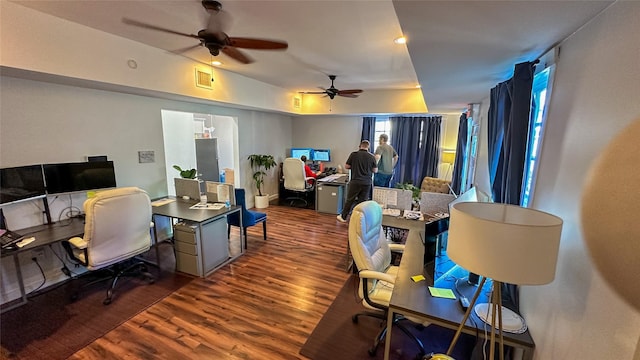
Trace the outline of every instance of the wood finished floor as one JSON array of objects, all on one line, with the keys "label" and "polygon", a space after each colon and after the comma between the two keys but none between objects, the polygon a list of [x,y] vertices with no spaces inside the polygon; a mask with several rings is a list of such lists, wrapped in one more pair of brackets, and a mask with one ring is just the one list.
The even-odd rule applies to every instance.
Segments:
[{"label": "wood finished floor", "polygon": [[[73,355],[70,359],[259,359],[307,359],[298,352],[335,297],[350,274],[345,271],[348,225],[336,222],[335,215],[318,213],[313,210],[270,205],[265,211],[268,215],[268,241],[263,241],[261,224],[248,228],[248,251],[234,262],[221,268],[205,279],[195,279],[189,284],[131,319]],[[231,236],[238,237],[237,229]]]}]

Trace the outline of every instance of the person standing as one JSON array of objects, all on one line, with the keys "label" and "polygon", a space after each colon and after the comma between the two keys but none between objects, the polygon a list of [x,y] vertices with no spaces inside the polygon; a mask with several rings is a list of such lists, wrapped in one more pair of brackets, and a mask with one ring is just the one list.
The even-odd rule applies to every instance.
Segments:
[{"label": "person standing", "polygon": [[337,215],[337,220],[344,223],[351,212],[352,207],[363,201],[369,200],[372,188],[372,175],[378,171],[375,156],[369,152],[369,140],[362,140],[359,146],[359,150],[352,152],[345,163],[345,169],[351,169],[351,178],[348,184],[347,198],[342,210],[341,214]]},{"label": "person standing", "polygon": [[378,171],[374,176],[374,186],[385,187],[389,187],[395,166],[399,158],[397,153],[393,147],[387,143],[388,141],[388,134],[381,134],[379,137],[379,144],[375,152],[375,157],[378,167]]}]

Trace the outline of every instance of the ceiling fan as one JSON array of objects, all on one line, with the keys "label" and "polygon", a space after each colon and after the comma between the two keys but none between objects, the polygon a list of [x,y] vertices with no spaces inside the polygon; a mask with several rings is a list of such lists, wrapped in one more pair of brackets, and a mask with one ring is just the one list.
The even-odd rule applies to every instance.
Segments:
[{"label": "ceiling fan", "polygon": [[197,35],[184,33],[131,19],[123,18],[122,21],[126,24],[177,35],[198,39],[200,43],[178,51],[183,52],[199,46],[203,46],[207,48],[212,56],[217,56],[221,52],[241,63],[246,64],[254,62],[254,60],[238,49],[275,50],[284,50],[288,48],[287,42],[278,40],[270,40],[253,38],[237,37],[229,37],[223,30],[225,24],[229,22],[227,13],[222,11],[222,6],[220,2],[212,0],[202,0],[202,5],[210,15],[207,28],[198,31]]},{"label": "ceiling fan", "polygon": [[328,75],[331,81],[331,86],[326,89],[319,87],[325,91],[317,92],[300,92],[303,94],[324,94],[330,98],[330,99],[334,99],[335,95],[339,96],[351,98],[357,98],[359,93],[363,93],[363,90],[359,89],[342,90],[338,90],[334,85],[334,80],[336,79],[336,75]]}]

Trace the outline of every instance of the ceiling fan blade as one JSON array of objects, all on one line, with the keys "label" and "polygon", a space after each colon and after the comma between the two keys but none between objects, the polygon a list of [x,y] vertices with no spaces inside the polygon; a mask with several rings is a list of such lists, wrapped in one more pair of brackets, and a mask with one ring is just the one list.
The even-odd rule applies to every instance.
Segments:
[{"label": "ceiling fan blade", "polygon": [[144,28],[163,32],[177,35],[189,37],[197,39],[201,39],[198,35],[184,33],[149,24],[126,18],[123,18],[122,21],[126,24],[140,27]]},{"label": "ceiling fan blade", "polygon": [[326,94],[326,92],[325,91],[321,92],[315,92],[307,91],[303,91],[298,93],[305,94]]},{"label": "ceiling fan blade", "polygon": [[186,52],[191,50],[202,46],[201,42],[200,44],[198,44],[182,48],[174,50],[171,50],[172,53],[179,54]]},{"label": "ceiling fan blade", "polygon": [[339,96],[350,98],[357,98],[358,96],[358,95],[350,93],[340,93],[340,92],[336,94]]},{"label": "ceiling fan blade", "polygon": [[239,48],[251,49],[268,50],[283,50],[288,48],[287,42],[275,40],[271,40],[251,38],[246,38],[230,37],[228,40],[229,45]]},{"label": "ceiling fan blade", "polygon": [[225,46],[220,50],[228,56],[244,64],[248,64],[254,62],[254,60],[240,51],[234,47],[230,46]]},{"label": "ceiling fan blade", "polygon": [[360,89],[351,89],[349,90],[338,90],[338,95],[351,94],[361,93],[364,91]]}]

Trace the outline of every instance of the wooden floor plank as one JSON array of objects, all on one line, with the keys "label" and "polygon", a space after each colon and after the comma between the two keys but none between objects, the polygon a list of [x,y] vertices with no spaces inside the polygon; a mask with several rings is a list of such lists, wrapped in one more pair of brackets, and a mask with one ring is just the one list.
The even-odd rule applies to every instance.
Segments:
[{"label": "wooden floor plank", "polygon": [[[263,240],[261,224],[248,229],[248,251],[234,262],[219,269],[205,279],[197,279],[141,313],[73,355],[70,359],[245,359],[277,360],[288,359],[307,359],[299,354],[300,349],[339,291],[350,274],[345,271],[348,225],[336,222],[335,215],[318,213],[313,210],[271,205],[262,211],[267,213],[267,241]],[[238,243],[239,231],[234,227],[231,232],[233,243]]]}]

